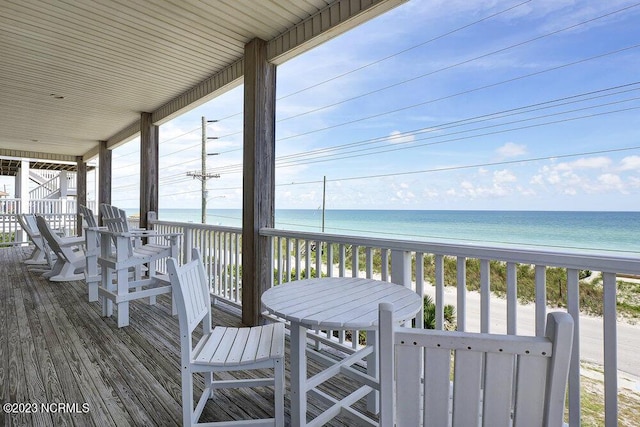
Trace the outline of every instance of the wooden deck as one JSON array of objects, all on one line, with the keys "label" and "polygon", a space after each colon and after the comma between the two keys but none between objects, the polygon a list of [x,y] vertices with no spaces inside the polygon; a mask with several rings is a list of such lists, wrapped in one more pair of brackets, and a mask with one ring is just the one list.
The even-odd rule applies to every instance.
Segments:
[{"label": "wooden deck", "polygon": [[[150,306],[143,302],[133,302],[130,309],[131,325],[118,330],[115,319],[101,317],[100,303],[88,303],[86,284],[82,281],[53,283],[28,270],[21,262],[31,248],[1,248],[0,253],[0,386],[3,411],[0,415],[0,425],[11,426],[169,426],[181,424],[181,396],[178,329],[177,318],[170,315],[170,299],[163,295],[156,306]],[[208,403],[201,420],[212,421],[272,416],[272,388],[220,391]],[[348,380],[339,376],[323,390],[334,396],[341,396],[352,387]],[[215,308],[213,321],[218,324],[240,326],[239,317]],[[289,356],[287,352],[287,391],[285,409],[288,426],[290,406],[288,385],[289,375]],[[354,421],[338,417],[330,426],[351,426]],[[318,413],[320,402],[309,401],[309,413]],[[10,409],[19,409],[18,413],[7,414],[5,403],[19,404]],[[310,363],[310,373],[317,372],[317,367]]]}]

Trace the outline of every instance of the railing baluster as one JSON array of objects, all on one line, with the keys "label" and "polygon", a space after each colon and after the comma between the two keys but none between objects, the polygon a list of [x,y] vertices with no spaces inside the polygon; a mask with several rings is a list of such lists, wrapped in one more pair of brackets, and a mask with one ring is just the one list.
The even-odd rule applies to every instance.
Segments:
[{"label": "railing baluster", "polygon": [[481,303],[481,333],[490,333],[490,303],[491,299],[490,290],[490,261],[486,259],[482,259],[480,262],[480,281]]},{"label": "railing baluster", "polygon": [[352,245],[352,273],[352,277],[358,277],[359,275],[359,246],[357,245]]},{"label": "railing baluster", "polygon": [[300,280],[301,276],[301,256],[300,239],[295,239],[295,278],[296,280]]},{"label": "railing baluster", "polygon": [[580,339],[579,341],[580,327],[579,298],[579,271],[575,269],[567,269],[567,309],[574,319],[574,335],[569,376],[568,392],[569,410],[569,422],[570,426],[580,426],[581,406],[580,396],[581,392],[580,383]]},{"label": "railing baluster", "polygon": [[282,250],[282,238],[278,237],[276,239],[277,248],[276,246],[276,255],[278,275],[277,283],[282,285],[283,281],[283,277]]},{"label": "railing baluster", "polygon": [[513,262],[508,262],[506,266],[507,297],[506,295],[507,303],[507,334],[513,335],[517,334],[517,275],[516,264]]},{"label": "railing baluster", "polygon": [[333,245],[331,242],[327,242],[327,277],[332,277],[334,276],[333,271]]},{"label": "railing baluster", "polygon": [[339,272],[338,276],[341,277],[345,277],[346,273],[346,260],[345,245],[340,243],[339,248]]},{"label": "railing baluster", "polygon": [[[424,299],[425,292],[424,291],[424,254],[421,252],[417,252],[415,255],[415,279],[416,287],[415,292],[419,295]],[[422,304],[420,310],[415,317],[416,323],[416,328],[424,328],[424,304]]]},{"label": "railing baluster", "polygon": [[466,261],[466,257],[458,257],[456,262],[457,264],[457,314],[457,331],[466,331]]},{"label": "railing baluster", "polygon": [[285,246],[283,255],[284,257],[284,261],[286,277],[286,282],[290,282],[291,280],[291,241],[289,237],[285,238]]},{"label": "railing baluster", "polygon": [[546,272],[547,267],[543,265],[535,265],[535,288],[536,292],[535,297],[535,332],[536,336],[545,336],[546,322]]},{"label": "railing baluster", "polygon": [[380,248],[381,256],[381,263],[382,261],[381,272],[381,277],[383,281],[389,281],[389,254],[387,249]]},{"label": "railing baluster", "polygon": [[[239,233],[235,233],[235,240],[236,244],[235,249],[234,268],[235,272],[235,278],[234,282],[235,288],[234,302],[241,303],[241,293],[240,289],[241,283],[241,265],[239,261],[240,260],[241,242],[241,236]],[[269,276],[272,277],[272,274]]]},{"label": "railing baluster", "polygon": [[317,277],[322,277],[322,251],[323,243],[320,239],[315,242],[316,244],[316,273]]},{"label": "railing baluster", "polygon": [[365,266],[366,274],[366,278],[372,279],[373,275],[373,249],[370,247],[366,247],[365,254],[366,258],[365,263],[366,261],[366,268]]},{"label": "railing baluster", "polygon": [[305,277],[307,278],[311,278],[311,242],[308,238],[305,241]]},{"label": "railing baluster", "polygon": [[[444,330],[444,255],[436,254],[434,259],[435,269],[435,284],[436,324],[436,330]],[[458,314],[459,316],[459,309]]]}]

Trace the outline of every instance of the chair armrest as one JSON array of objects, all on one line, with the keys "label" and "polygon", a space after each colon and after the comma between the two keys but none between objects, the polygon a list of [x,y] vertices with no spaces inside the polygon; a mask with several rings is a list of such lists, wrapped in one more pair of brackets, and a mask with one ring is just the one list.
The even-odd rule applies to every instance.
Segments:
[{"label": "chair armrest", "polygon": [[77,246],[85,243],[85,237],[70,237],[66,238],[62,238],[60,242],[59,243],[61,247]]},{"label": "chair armrest", "polygon": [[183,233],[158,233],[160,234],[155,234],[149,236],[151,237],[174,237],[179,236]]}]

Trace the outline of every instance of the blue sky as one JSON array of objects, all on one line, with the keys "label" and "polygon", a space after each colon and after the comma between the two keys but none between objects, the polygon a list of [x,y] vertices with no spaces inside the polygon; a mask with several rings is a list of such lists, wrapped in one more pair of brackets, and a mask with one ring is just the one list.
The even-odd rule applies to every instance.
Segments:
[{"label": "blue sky", "polygon": [[[278,66],[276,208],[317,209],[322,203],[322,179],[327,177],[327,209],[433,209],[638,210],[640,187],[640,8],[632,1],[539,0],[411,1],[384,15],[283,64]],[[207,158],[209,171],[220,173],[220,178],[208,180],[210,208],[241,208],[242,202],[242,85],[160,127],[160,208],[200,208],[200,182],[186,176],[187,171],[200,169],[200,116],[219,121],[207,127],[208,135],[220,137],[208,143],[208,152],[221,154]],[[113,151],[113,204],[131,207],[137,206],[138,153],[135,140]]]}]

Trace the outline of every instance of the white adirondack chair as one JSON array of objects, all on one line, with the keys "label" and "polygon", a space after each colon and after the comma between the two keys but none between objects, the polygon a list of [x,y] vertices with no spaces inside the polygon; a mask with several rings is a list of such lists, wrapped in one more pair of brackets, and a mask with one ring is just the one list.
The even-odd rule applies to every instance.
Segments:
[{"label": "white adirondack chair", "polygon": [[83,237],[61,237],[51,229],[44,217],[36,214],[36,221],[38,229],[49,247],[55,254],[57,258],[51,270],[42,275],[52,281],[67,281],[80,280],[84,278],[85,256],[82,246],[84,242]]},{"label": "white adirondack chair", "polygon": [[[562,426],[573,333],[573,320],[569,314],[558,312],[549,313],[547,317],[546,337],[532,337],[413,329],[401,327],[394,322],[392,304],[384,303],[379,307],[380,377],[381,404],[380,427],[453,426]],[[453,381],[450,368],[454,360]]]},{"label": "white adirondack chair", "polygon": [[117,251],[121,245],[118,241],[118,234],[126,237],[127,257],[128,266],[136,269],[136,280],[139,280],[144,265],[147,265],[148,271],[148,276],[154,276],[156,272],[156,267],[155,262],[163,258],[175,256],[176,243],[177,235],[174,233],[163,236],[172,241],[166,245],[150,242],[143,244],[141,242],[143,238],[154,238],[163,237],[154,232],[141,229],[130,229],[125,211],[114,206],[106,204],[100,204],[100,210],[102,217],[102,222],[114,236],[113,241]]},{"label": "white adirondack chair", "polygon": [[[206,425],[239,425],[284,426],[284,323],[275,323],[257,327],[245,328],[212,327],[210,292],[204,268],[198,250],[194,248],[191,262],[179,267],[176,258],[170,258],[167,263],[174,299],[177,306],[180,328],[182,385],[183,426]],[[208,399],[213,398],[214,390],[222,388],[257,387],[274,386],[275,411],[274,418],[199,424],[199,419]],[[214,380],[214,373],[225,371],[240,371],[269,368],[275,370],[272,378],[243,379],[218,381]],[[193,377],[197,373],[203,373],[205,388],[194,410]],[[192,332],[202,323],[203,327],[203,337],[193,346]]]},{"label": "white adirondack chair", "polygon": [[[98,291],[101,280],[100,268],[98,264],[98,258],[100,254],[100,236],[99,232],[100,228],[97,223],[96,217],[91,209],[83,205],[79,205],[79,212],[86,226],[84,227],[85,239],[85,259],[86,263],[85,272],[85,279],[88,289],[88,296],[89,302],[93,302],[98,301],[99,297]],[[106,227],[101,228],[106,230]]]},{"label": "white adirondack chair", "polygon": [[48,260],[46,256],[48,252],[45,246],[44,240],[38,229],[35,217],[33,214],[21,214],[17,215],[18,222],[23,230],[34,245],[34,249],[28,258],[23,261],[24,264],[31,265],[46,265]]},{"label": "white adirondack chair", "polygon": [[[129,325],[129,302],[137,299],[148,298],[151,305],[155,304],[157,295],[171,292],[171,287],[167,277],[157,273],[157,262],[163,262],[170,257],[177,257],[178,245],[177,246],[178,233],[159,234],[152,231],[136,229],[130,230],[125,211],[114,206],[101,204],[100,208],[103,223],[107,228],[106,232],[101,232],[100,253],[98,259],[100,282],[98,293],[103,304],[103,315],[107,317],[111,316],[113,312],[113,303],[117,305],[118,315],[118,327]],[[165,238],[168,244],[164,245],[154,242]],[[89,291],[90,300],[94,296],[91,285]],[[153,241],[143,244],[142,239],[149,239]],[[96,278],[91,275],[90,280]]]}]

